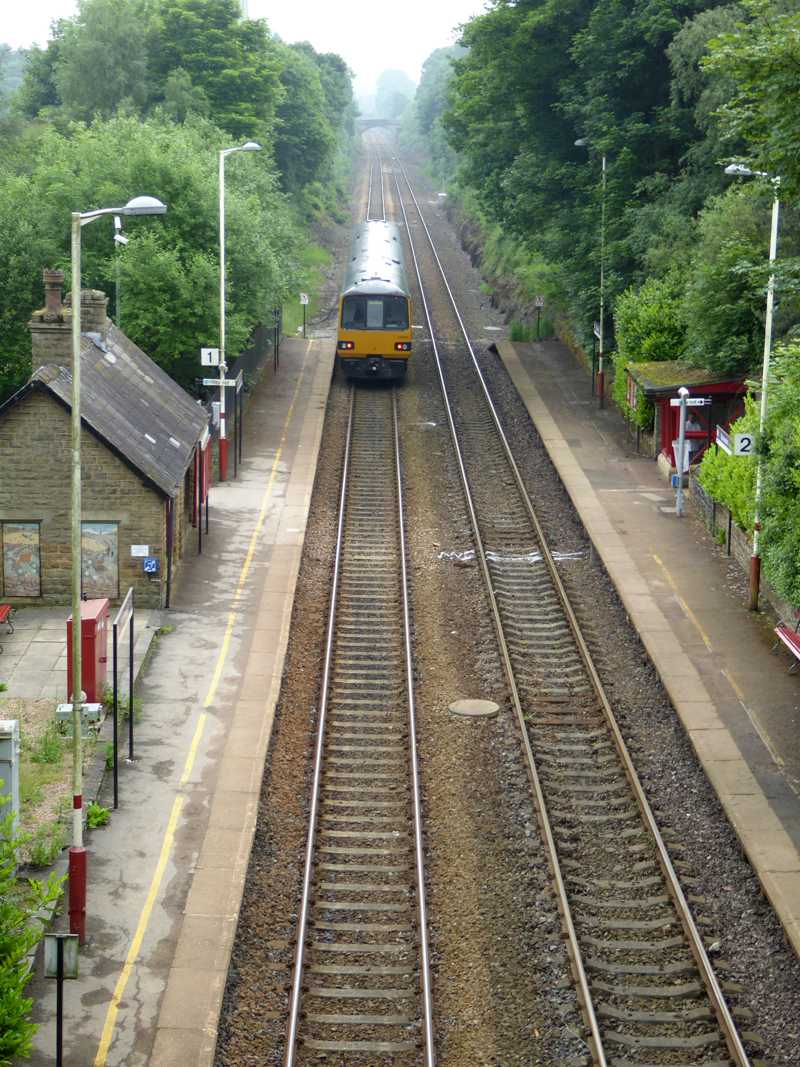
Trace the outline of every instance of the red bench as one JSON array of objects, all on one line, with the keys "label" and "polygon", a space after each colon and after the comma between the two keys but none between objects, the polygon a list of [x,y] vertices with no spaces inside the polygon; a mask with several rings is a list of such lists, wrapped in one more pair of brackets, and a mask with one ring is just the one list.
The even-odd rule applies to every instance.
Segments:
[{"label": "red bench", "polygon": [[[0,605],[0,625],[6,624],[6,634],[11,634],[14,632],[10,617],[13,609],[8,605]],[[2,645],[0,645],[0,655],[3,650]]]},{"label": "red bench", "polygon": [[789,673],[794,673],[797,666],[797,661],[800,661],[800,633],[797,632],[800,625],[800,610],[798,613],[798,621],[793,629],[782,622],[774,629],[779,639],[772,651],[775,653],[782,643],[786,646],[795,658],[795,662],[790,666]]}]

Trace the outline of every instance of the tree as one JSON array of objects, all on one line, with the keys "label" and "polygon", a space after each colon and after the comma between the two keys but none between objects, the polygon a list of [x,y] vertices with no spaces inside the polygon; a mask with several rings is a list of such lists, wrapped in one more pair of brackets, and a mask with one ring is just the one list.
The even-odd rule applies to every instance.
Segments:
[{"label": "tree", "polygon": [[61,101],[54,78],[54,73],[60,58],[62,45],[66,32],[66,20],[52,21],[50,28],[51,36],[44,50],[36,46],[22,51],[25,61],[23,72],[23,84],[15,100],[15,105],[21,113],[30,118],[36,118],[43,112],[60,107]]},{"label": "tree", "polygon": [[147,102],[147,71],[146,48],[141,5],[137,0],[78,0],[78,15],[62,22],[64,32],[52,78],[61,101],[71,117],[88,120],[96,114],[106,118],[116,113],[124,102],[140,110]]},{"label": "tree", "polygon": [[727,136],[734,140],[743,139],[749,147],[746,156],[751,169],[764,171],[781,178],[784,195],[795,196],[800,192],[800,114],[796,105],[800,91],[800,17],[795,4],[777,3],[766,0],[741,0],[749,18],[709,43],[710,55],[705,62],[707,70],[735,80],[735,95],[721,106],[720,112]]},{"label": "tree", "polygon": [[405,72],[397,70],[385,70],[377,79],[377,89],[374,107],[374,114],[376,118],[396,119],[413,99],[416,87]]},{"label": "tree", "polygon": [[733,187],[722,196],[712,199],[700,215],[698,243],[694,253],[683,303],[683,312],[687,326],[687,355],[691,362],[732,376],[745,375],[757,364],[763,347],[765,291],[768,254],[770,206],[751,186]]},{"label": "tree", "polygon": [[[143,121],[130,116],[69,126],[65,135],[53,126],[43,128],[25,176],[9,175],[0,185],[0,254],[10,267],[0,291],[0,326],[3,330],[1,400],[25,382],[30,372],[30,341],[26,325],[32,311],[42,303],[41,270],[46,266],[70,269],[70,212],[121,203],[140,193],[155,195],[169,205],[167,214],[157,219],[125,219],[125,231],[131,242],[119,253],[122,280],[123,324],[127,335],[183,385],[193,385],[199,348],[218,343],[219,227],[218,150],[229,142],[216,128],[196,117],[179,126],[162,115]],[[231,155],[226,170],[227,339],[230,356],[236,358],[256,324],[266,320],[296,286],[295,236],[271,161],[259,153]],[[109,218],[86,228],[82,240],[83,285],[111,292],[115,278],[115,255]]]},{"label": "tree", "polygon": [[206,92],[199,86],[193,86],[190,76],[184,69],[180,67],[170,73],[165,84],[163,109],[166,115],[177,122],[184,122],[190,114],[195,114],[205,117],[209,116],[210,106]]},{"label": "tree", "polygon": [[148,25],[148,70],[156,102],[163,100],[170,75],[180,67],[188,74],[192,85],[202,88],[208,98],[211,120],[233,138],[257,140],[265,148],[270,148],[275,127],[275,113],[284,93],[279,78],[281,66],[277,46],[270,40],[265,23],[255,21],[240,21],[241,9],[237,0],[157,0]]},{"label": "tree", "polygon": [[279,77],[284,90],[283,98],[276,111],[277,129],[275,140],[275,162],[281,174],[283,189],[296,191],[323,177],[330,162],[336,139],[328,118],[328,105],[317,66],[305,48],[281,46],[282,71]]}]

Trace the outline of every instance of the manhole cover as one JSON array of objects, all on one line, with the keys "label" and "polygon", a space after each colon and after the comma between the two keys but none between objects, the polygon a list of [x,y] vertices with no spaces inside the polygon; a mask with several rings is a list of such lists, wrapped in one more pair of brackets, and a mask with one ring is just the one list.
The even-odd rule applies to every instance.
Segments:
[{"label": "manhole cover", "polygon": [[492,717],[496,716],[499,710],[499,705],[492,701],[479,699],[461,699],[449,705],[449,711],[454,714],[473,718],[486,717]]}]

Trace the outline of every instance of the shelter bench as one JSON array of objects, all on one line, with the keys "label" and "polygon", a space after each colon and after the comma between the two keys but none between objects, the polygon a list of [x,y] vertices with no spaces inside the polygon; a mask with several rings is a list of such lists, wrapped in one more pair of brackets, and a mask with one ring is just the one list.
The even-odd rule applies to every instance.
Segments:
[{"label": "shelter bench", "polygon": [[[13,625],[11,622],[12,607],[8,605],[0,605],[0,625],[6,625],[6,634],[11,634],[14,632]],[[3,647],[0,644],[0,655],[3,651]]]},{"label": "shelter bench", "polygon": [[772,650],[774,654],[782,643],[786,646],[795,658],[795,662],[790,666],[789,673],[793,674],[797,666],[797,662],[800,661],[800,633],[797,632],[800,625],[800,612],[798,612],[798,621],[793,629],[786,624],[782,622],[775,628],[775,632],[779,639]]}]

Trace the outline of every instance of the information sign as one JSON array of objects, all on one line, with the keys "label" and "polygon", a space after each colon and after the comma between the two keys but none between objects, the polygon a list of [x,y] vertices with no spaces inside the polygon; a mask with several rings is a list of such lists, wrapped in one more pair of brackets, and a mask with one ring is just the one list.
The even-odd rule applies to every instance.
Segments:
[{"label": "information sign", "polygon": [[143,572],[146,574],[157,574],[159,569],[158,564],[158,558],[154,557],[143,558]]},{"label": "information sign", "polygon": [[226,387],[233,387],[237,385],[237,379],[204,378],[199,380],[203,386],[218,386],[221,384]]},{"label": "information sign", "polygon": [[300,303],[303,305],[307,305],[309,302],[309,295],[306,293],[300,293]]},{"label": "information sign", "polygon": [[544,306],[544,296],[540,295],[535,295],[534,305],[538,308]]},{"label": "information sign", "polygon": [[[690,397],[685,400],[687,406],[692,407],[698,407],[710,405],[712,402],[711,398],[702,398]],[[672,398],[669,404],[673,407],[680,407],[682,402],[680,398]]]},{"label": "information sign", "polygon": [[733,454],[732,440],[730,434],[721,426],[717,424],[715,435],[716,445],[729,455]]}]

